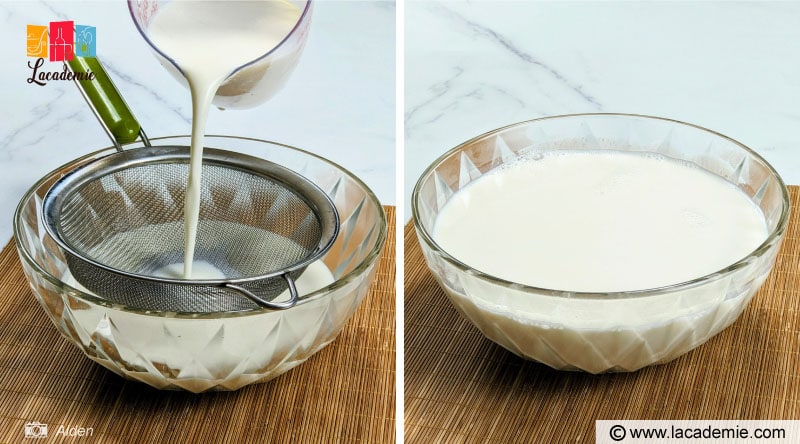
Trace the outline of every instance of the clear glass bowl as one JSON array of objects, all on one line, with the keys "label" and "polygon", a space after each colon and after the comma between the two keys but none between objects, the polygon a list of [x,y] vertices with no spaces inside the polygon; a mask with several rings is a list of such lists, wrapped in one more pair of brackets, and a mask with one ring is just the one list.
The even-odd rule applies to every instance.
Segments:
[{"label": "clear glass bowl", "polygon": [[[423,174],[415,186],[412,198],[413,220],[427,265],[455,307],[488,338],[521,357],[538,361],[557,369],[581,370],[593,373],[612,371],[633,371],[645,366],[669,361],[699,346],[736,320],[770,272],[786,230],[790,206],[787,188],[775,170],[760,156],[745,146],[727,137],[700,127],[676,121],[639,115],[605,114],[584,114],[550,117],[520,123],[486,133],[456,147],[437,159]],[[531,287],[485,274],[461,262],[442,249],[430,235],[438,212],[458,190],[490,171],[519,158],[553,150],[582,150],[653,152],[692,163],[734,184],[751,198],[764,213],[770,235],[757,249],[742,259],[714,273],[679,284],[646,290],[614,293],[584,293]],[[615,322],[602,314],[611,311],[615,311]]]},{"label": "clear glass bowl", "polygon": [[[364,183],[340,166],[310,153],[287,146],[261,140],[221,136],[206,136],[206,146],[240,152],[270,160],[303,174],[329,194],[340,214],[341,232],[332,248],[322,259],[334,276],[334,283],[299,297],[298,305],[286,310],[261,309],[237,313],[192,314],[147,312],[113,304],[77,288],[72,282],[63,253],[43,227],[41,214],[43,197],[52,184],[66,173],[86,163],[115,152],[113,148],[98,151],[69,163],[46,175],[25,194],[15,213],[14,230],[17,248],[26,275],[37,299],[61,334],[94,361],[124,377],[140,381],[161,389],[183,389],[193,392],[212,390],[235,390],[248,384],[269,380],[300,364],[335,339],[347,320],[352,316],[369,288],[386,235],[386,218],[380,202]],[[189,136],[150,139],[154,145],[189,145]]]}]

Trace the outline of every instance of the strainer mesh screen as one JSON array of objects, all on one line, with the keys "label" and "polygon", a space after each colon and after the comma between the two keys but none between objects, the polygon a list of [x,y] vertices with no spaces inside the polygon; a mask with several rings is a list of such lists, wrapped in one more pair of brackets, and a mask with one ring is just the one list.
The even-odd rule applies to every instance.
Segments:
[{"label": "strainer mesh screen", "polygon": [[[61,238],[83,256],[125,272],[148,275],[165,265],[184,262],[184,232],[183,209],[189,168],[188,163],[163,162],[146,164],[121,169],[92,180],[65,196],[58,225]],[[269,177],[222,165],[204,164],[202,174],[202,190],[195,259],[209,262],[224,272],[229,279],[263,275],[283,269],[301,261],[315,250],[322,235],[321,223],[314,211],[304,199],[285,185]]]}]

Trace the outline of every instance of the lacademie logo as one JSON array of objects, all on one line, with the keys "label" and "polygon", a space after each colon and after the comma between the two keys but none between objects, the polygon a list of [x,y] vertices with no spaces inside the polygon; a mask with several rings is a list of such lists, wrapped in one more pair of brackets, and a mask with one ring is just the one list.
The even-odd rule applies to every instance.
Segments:
[{"label": "lacademie logo", "polygon": [[43,86],[50,80],[94,80],[94,73],[90,72],[82,73],[74,73],[68,70],[66,63],[61,71],[44,72],[39,70],[44,64],[44,59],[48,58],[50,62],[70,62],[76,57],[96,57],[96,30],[95,26],[75,25],[73,21],[50,22],[48,26],[27,24],[27,56],[38,59],[34,62],[28,61],[28,66],[32,71],[31,75],[27,82]]}]

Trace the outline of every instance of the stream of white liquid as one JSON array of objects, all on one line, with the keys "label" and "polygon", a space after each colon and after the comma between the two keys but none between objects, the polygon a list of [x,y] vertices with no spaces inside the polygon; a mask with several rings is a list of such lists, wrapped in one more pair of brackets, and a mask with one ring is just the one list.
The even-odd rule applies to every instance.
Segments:
[{"label": "stream of white liquid", "polygon": [[[226,2],[198,1],[172,1],[161,8],[148,29],[151,41],[179,65],[189,84],[193,107],[190,170],[184,209],[185,227],[185,254],[183,266],[183,279],[193,278],[194,253],[200,207],[201,171],[205,129],[210,106],[219,87],[236,68],[256,59],[276,47],[291,31],[300,18],[301,11],[284,0],[260,0],[256,1]],[[211,271],[204,267],[203,273]]]}]

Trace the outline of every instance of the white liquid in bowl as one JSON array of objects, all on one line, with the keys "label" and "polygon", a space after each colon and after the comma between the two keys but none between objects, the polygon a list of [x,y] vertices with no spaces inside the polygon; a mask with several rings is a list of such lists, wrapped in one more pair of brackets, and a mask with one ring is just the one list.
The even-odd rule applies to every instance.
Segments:
[{"label": "white liquid in bowl", "polygon": [[500,278],[537,287],[569,291],[602,292],[640,290],[680,283],[715,272],[745,257],[766,239],[767,227],[761,211],[742,191],[720,177],[683,163],[656,156],[627,153],[573,152],[545,156],[538,160],[523,161],[482,177],[460,190],[438,214],[433,232],[434,239],[444,250],[471,267]]},{"label": "white liquid in bowl", "polygon": [[[745,193],[721,178],[696,167],[660,156],[618,152],[572,152],[547,155],[511,164],[479,178],[457,192],[439,212],[432,231],[433,238],[443,250],[470,267],[505,280],[545,289],[600,293],[649,289],[681,283],[719,271],[752,253],[768,235],[764,215]],[[452,272],[449,264],[440,277],[455,306],[478,326],[484,334],[514,352],[558,368],[577,368],[592,372],[635,369],[675,357],[699,345],[735,320],[767,274],[753,277],[737,272],[692,288],[639,298],[594,300],[553,296],[541,291],[494,283],[468,273]]]},{"label": "white liquid in bowl", "polygon": [[[181,318],[143,315],[87,303],[80,309],[72,310],[76,334],[86,348],[114,346],[114,352],[130,371],[127,375],[158,387],[167,385],[162,373],[166,367],[173,372],[172,382],[189,391],[198,392],[206,390],[225,380],[232,373],[242,375],[227,382],[233,388],[264,378],[268,379],[292,368],[333,340],[328,326],[345,321],[329,311],[334,307],[347,314],[353,313],[337,305],[343,304],[355,310],[358,292],[349,292],[340,296],[329,295],[300,304],[288,310],[279,310],[246,316],[222,318]],[[295,282],[300,295],[309,294],[334,282],[334,276],[322,261],[312,262]],[[68,270],[62,280],[69,285],[88,293],[93,294],[77,283]],[[288,299],[288,290],[278,296],[277,300]]]},{"label": "white liquid in bowl", "polygon": [[[194,261],[192,269],[192,274],[188,279],[197,280],[217,280],[226,279],[225,274],[215,266],[207,261],[199,261]],[[153,276],[175,279],[183,279],[185,266],[183,262],[168,265],[152,273]]]}]

